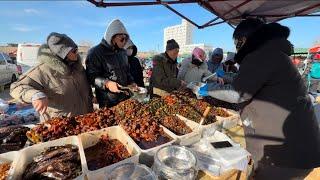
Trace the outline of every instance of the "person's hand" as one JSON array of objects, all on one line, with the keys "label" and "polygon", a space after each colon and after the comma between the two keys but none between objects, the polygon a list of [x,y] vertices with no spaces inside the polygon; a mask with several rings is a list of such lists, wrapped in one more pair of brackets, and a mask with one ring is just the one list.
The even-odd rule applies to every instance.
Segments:
[{"label": "person's hand", "polygon": [[209,96],[208,93],[208,85],[207,84],[199,88],[197,95],[198,93],[198,95],[203,97],[208,96]]},{"label": "person's hand", "polygon": [[224,82],[223,78],[218,77],[217,80],[218,83],[223,85],[224,83]]},{"label": "person's hand", "polygon": [[113,81],[107,81],[105,85],[105,87],[111,91],[111,92],[115,93],[119,93],[120,91],[118,87],[119,87],[119,84]]},{"label": "person's hand", "polygon": [[181,80],[181,85],[179,86],[184,87],[188,86],[187,85],[187,83],[185,81]]},{"label": "person's hand", "polygon": [[40,114],[44,114],[46,112],[48,105],[48,101],[47,97],[45,97],[40,99],[34,100],[33,99],[32,104],[36,111],[40,113]]},{"label": "person's hand", "polygon": [[136,83],[133,83],[128,86],[128,87],[132,89],[132,90],[136,92],[140,90],[139,89]]}]

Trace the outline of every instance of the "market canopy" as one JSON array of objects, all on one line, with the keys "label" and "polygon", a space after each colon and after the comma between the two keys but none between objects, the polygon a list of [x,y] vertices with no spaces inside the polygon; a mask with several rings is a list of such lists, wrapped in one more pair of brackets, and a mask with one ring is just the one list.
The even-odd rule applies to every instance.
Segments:
[{"label": "market canopy", "polygon": [[[223,23],[225,22],[232,26],[236,25],[243,19],[250,17],[257,17],[262,19],[266,22],[276,22],[288,18],[292,17],[313,16],[320,16],[320,14],[314,14],[320,11],[320,1],[316,0],[130,0],[87,0],[98,7],[130,6],[149,5],[162,5],[169,9],[175,13],[188,21],[194,25],[199,28],[203,28]],[[217,17],[213,19],[202,25],[198,24],[174,9],[171,5],[174,4],[187,4],[189,3],[196,3],[210,12],[217,16]]]}]

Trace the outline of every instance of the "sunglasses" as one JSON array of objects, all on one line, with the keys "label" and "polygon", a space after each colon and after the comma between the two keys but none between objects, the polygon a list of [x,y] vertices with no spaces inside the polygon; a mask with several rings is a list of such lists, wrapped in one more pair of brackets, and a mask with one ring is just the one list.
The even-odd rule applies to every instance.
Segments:
[{"label": "sunglasses", "polygon": [[129,37],[125,34],[119,34],[115,35],[119,38],[120,42],[123,42],[121,43],[128,41]]},{"label": "sunglasses", "polygon": [[77,53],[79,51],[77,50],[79,49],[75,48],[70,51],[73,53]]}]

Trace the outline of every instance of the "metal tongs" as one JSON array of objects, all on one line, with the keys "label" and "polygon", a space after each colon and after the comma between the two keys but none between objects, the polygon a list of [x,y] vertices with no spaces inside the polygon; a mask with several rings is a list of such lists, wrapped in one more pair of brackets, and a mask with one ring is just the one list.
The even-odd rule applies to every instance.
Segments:
[{"label": "metal tongs", "polygon": [[205,82],[210,78],[216,75],[216,72],[212,74],[203,78],[202,77],[202,82]]},{"label": "metal tongs", "polygon": [[145,94],[147,93],[147,89],[142,87],[137,87],[137,89],[131,87],[125,86],[123,86],[119,85],[120,92],[124,93],[128,95],[127,93],[129,93],[133,95]]},{"label": "metal tongs", "polygon": [[128,96],[133,96],[135,91],[133,88],[127,86],[123,86],[119,85],[119,88],[120,92],[126,94]]}]

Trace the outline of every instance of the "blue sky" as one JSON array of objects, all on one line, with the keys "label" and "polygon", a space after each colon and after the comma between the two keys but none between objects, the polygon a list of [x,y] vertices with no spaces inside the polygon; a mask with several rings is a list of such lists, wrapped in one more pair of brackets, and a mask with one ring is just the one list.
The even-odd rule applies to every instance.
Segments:
[{"label": "blue sky", "polygon": [[[141,51],[158,50],[162,51],[163,37],[163,28],[181,23],[181,18],[176,15],[164,7],[160,6],[119,7],[107,8],[98,8],[86,1],[42,1],[38,2],[34,1],[5,1],[0,1],[0,29],[0,44],[28,42],[39,43],[44,43],[48,34],[53,31],[67,34],[78,43],[85,41],[94,44],[99,43],[109,22],[114,18],[118,18],[123,21],[129,32],[132,39]],[[288,26],[291,30],[291,34],[289,38],[296,47],[310,47],[315,41],[320,39],[320,17],[313,18],[295,18],[281,21],[280,23]],[[233,29],[229,26],[225,24],[219,25],[200,30],[196,29],[194,33],[194,43],[208,43],[215,47],[221,47],[228,51],[234,50],[232,38]],[[174,8],[186,15],[199,24],[202,24],[214,18],[215,16],[195,4],[189,5],[173,5]]]}]

